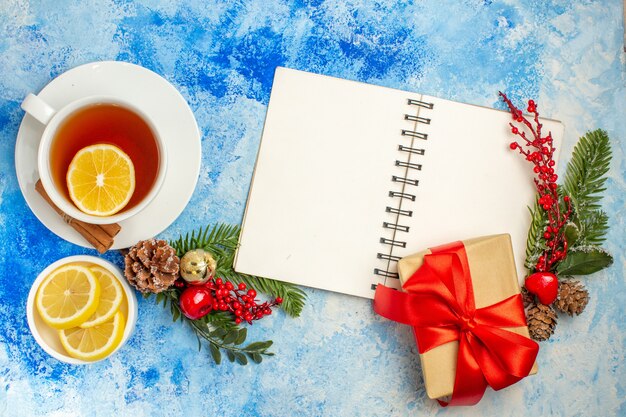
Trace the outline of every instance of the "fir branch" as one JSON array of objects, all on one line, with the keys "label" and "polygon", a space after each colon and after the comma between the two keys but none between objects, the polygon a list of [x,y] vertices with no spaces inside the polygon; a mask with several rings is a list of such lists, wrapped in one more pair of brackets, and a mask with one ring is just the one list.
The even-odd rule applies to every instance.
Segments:
[{"label": "fir branch", "polygon": [[240,230],[240,226],[236,225],[231,225],[223,224],[216,224],[211,228],[210,226],[202,227],[196,231],[192,231],[190,236],[188,232],[184,237],[180,237],[175,241],[169,243],[177,252],[177,256],[181,257],[187,252],[191,250],[201,248],[206,250],[217,256],[223,256],[229,252],[234,252],[238,245],[238,241]]},{"label": "fir branch", "polygon": [[[556,269],[559,273],[567,275],[589,274],[611,265],[612,257],[598,246],[604,242],[608,227],[608,215],[599,209],[607,173],[611,159],[611,152],[609,139],[605,131],[599,129],[582,136],[576,145],[567,167],[563,186],[558,186],[556,190],[560,201],[566,194],[570,199],[573,208],[571,219],[565,225],[563,230],[570,252],[565,259],[559,262]],[[531,221],[527,240],[525,265],[531,274],[536,268],[536,262],[546,248],[541,235],[549,221],[536,199],[534,207],[530,209]],[[565,203],[561,202],[561,210],[565,210]]]},{"label": "fir branch", "polygon": [[208,325],[214,328],[220,328],[228,331],[239,327],[233,320],[231,312],[214,310],[211,313],[204,316],[198,320],[203,322]]},{"label": "fir branch", "polygon": [[534,272],[539,256],[546,250],[546,246],[542,234],[548,224],[548,218],[545,210],[542,210],[538,202],[539,196],[537,196],[533,208],[528,207],[531,217],[531,221],[526,246],[526,253],[525,266],[529,271],[529,273]]},{"label": "fir branch", "polygon": [[584,231],[580,235],[576,243],[577,246],[580,245],[584,246],[591,245],[599,246],[605,241],[608,230],[608,215],[604,212],[600,210],[590,211],[585,217],[578,219],[580,223],[580,228]]},{"label": "fir branch", "polygon": [[198,339],[198,348],[201,349],[201,339],[205,339],[208,343],[210,353],[217,365],[221,363],[221,350],[225,351],[229,360],[244,365],[248,364],[247,356],[255,363],[261,363],[263,356],[274,356],[268,349],[273,343],[272,341],[254,342],[246,346],[241,346],[247,338],[247,329],[237,326],[226,312],[215,311],[198,320],[192,320],[183,315],[178,302],[178,294],[176,290],[167,290],[155,295],[157,304],[162,303],[164,308],[169,306],[174,322],[180,320],[186,323],[192,328]]},{"label": "fir branch", "polygon": [[215,224],[211,227],[207,226],[184,236],[170,243],[180,257],[190,250],[201,248],[210,252],[214,257],[217,263],[216,277],[220,277],[231,281],[237,284],[242,282],[258,291],[272,297],[279,297],[283,299],[281,306],[286,313],[293,317],[299,317],[306,301],[306,294],[298,287],[290,283],[253,276],[236,272],[233,268],[235,252],[237,248],[240,231],[240,225]]},{"label": "fir branch", "polygon": [[[602,197],[601,193],[605,190],[604,186],[612,155],[608,136],[605,130],[598,129],[587,133],[580,138],[574,149],[566,170],[563,187],[565,192],[572,200],[575,213],[580,219],[584,219],[592,212],[600,208],[599,203]],[[582,230],[583,234],[587,234],[588,230]]]},{"label": "fir branch", "polygon": [[298,317],[301,313],[306,301],[306,294],[299,288],[292,284],[250,275],[242,274],[231,269],[221,271],[221,276],[237,284],[243,281],[247,285],[274,298],[279,297],[283,299],[281,307],[289,316]]},{"label": "fir branch", "polygon": [[209,350],[212,357],[217,364],[221,364],[221,354],[220,349],[225,351],[229,360],[233,362],[235,361],[241,365],[246,365],[248,362],[246,355],[252,359],[254,363],[262,363],[262,356],[271,356],[275,355],[267,350],[273,345],[273,341],[254,342],[245,346],[241,346],[247,337],[247,329],[243,328],[226,331],[219,329],[212,330],[201,322],[196,320],[188,320],[197,335],[209,341]]}]

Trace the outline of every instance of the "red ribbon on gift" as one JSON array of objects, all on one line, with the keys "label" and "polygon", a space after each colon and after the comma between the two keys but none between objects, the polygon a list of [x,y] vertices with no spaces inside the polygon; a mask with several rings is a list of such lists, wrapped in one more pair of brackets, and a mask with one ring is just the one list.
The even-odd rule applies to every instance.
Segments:
[{"label": "red ribbon on gift", "polygon": [[404,293],[381,285],[377,286],[374,302],[374,310],[380,315],[394,321],[413,326],[418,348],[421,354],[448,342],[459,340],[456,376],[451,400],[447,403],[439,400],[440,405],[474,405],[480,401],[488,384],[496,391],[515,383],[529,374],[535,361],[539,349],[537,343],[528,338],[501,328],[525,326],[526,322],[521,294],[517,294],[487,307],[476,309],[471,276],[466,251],[462,242],[455,242],[450,244],[431,249],[431,254],[425,255],[423,264],[403,286]]}]

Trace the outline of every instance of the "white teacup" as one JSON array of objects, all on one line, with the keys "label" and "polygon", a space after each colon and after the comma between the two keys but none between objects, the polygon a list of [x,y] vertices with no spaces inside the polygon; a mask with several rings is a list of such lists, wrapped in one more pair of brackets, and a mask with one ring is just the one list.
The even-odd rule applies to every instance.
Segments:
[{"label": "white teacup", "polygon": [[[72,102],[57,110],[52,107],[39,97],[30,93],[21,104],[22,109],[45,126],[38,149],[38,170],[43,187],[50,198],[63,212],[76,219],[93,224],[110,224],[119,222],[134,216],[146,207],[157,195],[164,181],[167,168],[167,161],[165,144],[153,120],[134,104],[119,98],[103,96],[90,96]],[[159,161],[156,177],[150,189],[142,199],[131,207],[108,216],[96,216],[87,214],[79,210],[75,205],[58,187],[53,178],[51,167],[51,145],[59,129],[69,117],[86,108],[99,105],[110,105],[122,107],[140,117],[150,129],[156,143]]]}]

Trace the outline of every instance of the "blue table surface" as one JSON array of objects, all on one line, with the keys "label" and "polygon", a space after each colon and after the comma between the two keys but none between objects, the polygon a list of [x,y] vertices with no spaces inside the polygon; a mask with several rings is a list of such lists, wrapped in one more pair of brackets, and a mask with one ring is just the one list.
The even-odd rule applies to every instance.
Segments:
[{"label": "blue table surface", "polygon": [[[151,1],[37,1],[1,0],[0,5],[0,323],[0,416],[146,416],[159,415],[274,416],[533,415],[596,416],[626,415],[624,236],[626,111],[623,1],[505,0],[340,1],[336,0],[198,1],[159,0]],[[196,339],[188,327],[171,324],[171,316],[152,300],[139,300],[139,323],[128,344],[108,360],[89,366],[69,366],[53,359],[37,346],[26,324],[25,302],[32,281],[47,264],[67,255],[96,253],[63,241],[47,229],[31,213],[19,189],[14,168],[14,144],[23,113],[18,105],[27,93],[40,91],[52,78],[77,65],[100,60],[119,60],[139,64],[160,74],[180,90],[195,114],[202,134],[202,166],[196,191],[182,215],[160,237],[169,239],[208,223],[241,221],[270,93],[274,68],[279,65],[499,108],[497,90],[506,91],[518,104],[531,97],[538,101],[542,115],[562,120],[566,127],[563,154],[568,159],[576,139],[590,129],[603,128],[610,134],[614,155],[603,203],[611,226],[605,246],[616,258],[613,267],[584,279],[592,297],[584,314],[577,318],[561,317],[554,338],[541,344],[538,374],[498,393],[489,390],[476,408],[444,410],[425,396],[420,367],[410,329],[375,316],[368,300],[305,288],[309,301],[300,319],[290,319],[280,312],[251,326],[249,340],[273,339],[275,356],[258,365],[213,364],[206,349],[198,352]],[[103,256],[121,265],[117,252]]]}]

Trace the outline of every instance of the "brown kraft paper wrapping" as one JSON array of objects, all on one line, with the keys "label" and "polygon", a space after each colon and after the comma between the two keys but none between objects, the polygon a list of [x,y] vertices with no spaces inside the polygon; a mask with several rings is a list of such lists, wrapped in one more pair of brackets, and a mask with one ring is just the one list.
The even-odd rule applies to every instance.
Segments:
[{"label": "brown kraft paper wrapping", "polygon": [[[476,309],[491,305],[511,296],[520,293],[520,289],[514,260],[510,236],[506,234],[463,240],[468,259],[475,299]],[[454,341],[442,345],[420,355],[422,368],[427,395],[432,399],[448,396],[452,394],[454,386],[458,348],[458,341]],[[401,281],[403,285],[423,263],[423,257],[431,251],[429,249],[401,259],[398,263],[398,270]],[[505,329],[527,337],[531,337],[526,326]],[[537,374],[537,366],[535,362],[530,374]]]}]

